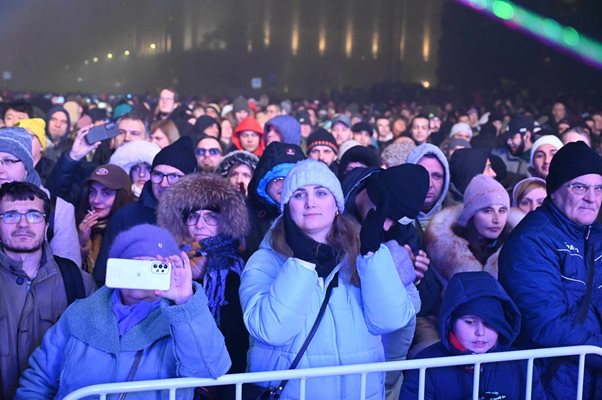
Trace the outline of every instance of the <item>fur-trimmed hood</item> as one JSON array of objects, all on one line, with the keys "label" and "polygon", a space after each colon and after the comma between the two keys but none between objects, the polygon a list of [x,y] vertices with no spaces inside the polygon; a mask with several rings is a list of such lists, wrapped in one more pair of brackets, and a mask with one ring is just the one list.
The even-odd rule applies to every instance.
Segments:
[{"label": "fur-trimmed hood", "polygon": [[157,221],[159,225],[168,229],[181,244],[189,238],[187,228],[182,218],[184,210],[200,209],[219,206],[221,221],[221,234],[236,239],[242,239],[248,234],[250,227],[248,215],[243,196],[237,189],[224,178],[215,174],[205,173],[196,173],[185,176],[162,193],[157,212]]},{"label": "fur-trimmed hood", "polygon": [[[456,272],[485,271],[497,278],[498,274],[498,265],[499,249],[489,257],[484,265],[473,255],[467,240],[457,235],[452,228],[455,224],[463,209],[462,205],[456,205],[445,208],[433,216],[426,230],[424,239],[428,255],[431,260],[431,266],[443,277],[448,281]],[[520,221],[524,215],[523,211],[511,207],[505,229],[510,232]]]}]

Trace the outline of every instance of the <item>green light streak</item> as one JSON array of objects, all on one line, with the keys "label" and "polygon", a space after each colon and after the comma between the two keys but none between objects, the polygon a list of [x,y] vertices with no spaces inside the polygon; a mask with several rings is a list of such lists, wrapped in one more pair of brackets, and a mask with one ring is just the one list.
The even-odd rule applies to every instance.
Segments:
[{"label": "green light streak", "polygon": [[602,67],[602,44],[595,40],[580,34],[577,30],[570,26],[564,26],[552,19],[539,15],[509,1],[503,0],[456,0],[456,1],[499,19],[512,26],[527,32],[554,45],[576,54],[591,63],[595,63],[598,67]]}]

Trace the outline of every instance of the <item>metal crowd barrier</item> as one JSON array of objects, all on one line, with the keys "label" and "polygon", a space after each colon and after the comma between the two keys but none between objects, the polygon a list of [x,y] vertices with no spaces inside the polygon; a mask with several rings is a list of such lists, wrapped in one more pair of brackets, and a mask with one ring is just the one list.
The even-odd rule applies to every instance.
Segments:
[{"label": "metal crowd barrier", "polygon": [[66,396],[63,400],[76,400],[89,396],[99,396],[100,400],[106,400],[106,395],[118,393],[137,392],[164,390],[169,390],[169,400],[175,400],[177,389],[196,387],[204,387],[226,385],[236,385],[236,400],[242,400],[242,383],[263,382],[269,381],[278,382],[284,379],[295,379],[300,380],[300,388],[299,399],[306,399],[305,387],[307,379],[326,376],[359,375],[361,380],[360,392],[357,398],[364,400],[366,388],[366,376],[370,373],[419,369],[419,399],[424,399],[425,391],[425,375],[428,368],[474,364],[473,395],[473,400],[478,400],[478,393],[481,364],[504,361],[527,360],[527,380],[525,390],[525,396],[526,400],[531,400],[532,379],[534,360],[542,358],[568,356],[579,356],[579,370],[576,400],[581,400],[583,396],[584,371],[586,354],[593,354],[602,356],[602,348],[594,346],[573,346],[564,347],[459,356],[389,362],[289,370],[258,372],[226,375],[217,379],[203,378],[181,378],[126,382],[94,385],[78,389]]}]

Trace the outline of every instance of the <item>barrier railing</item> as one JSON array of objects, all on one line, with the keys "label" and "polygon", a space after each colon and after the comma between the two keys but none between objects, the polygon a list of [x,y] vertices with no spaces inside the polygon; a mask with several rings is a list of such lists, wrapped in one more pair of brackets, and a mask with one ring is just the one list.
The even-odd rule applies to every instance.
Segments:
[{"label": "barrier railing", "polygon": [[236,385],[236,400],[242,400],[242,383],[265,382],[279,382],[284,379],[300,379],[300,387],[299,399],[306,399],[305,387],[307,379],[326,376],[359,375],[361,380],[360,392],[357,398],[364,400],[366,389],[366,376],[370,373],[419,369],[419,399],[424,399],[426,369],[431,368],[474,364],[473,395],[473,400],[478,400],[478,393],[481,364],[504,361],[527,360],[527,380],[525,390],[525,399],[531,400],[533,365],[535,359],[566,356],[579,356],[579,369],[576,400],[581,400],[583,396],[583,390],[585,359],[585,355],[589,354],[602,355],[602,348],[594,346],[574,346],[564,347],[469,355],[389,362],[303,369],[259,372],[226,375],[217,379],[203,378],[181,378],[101,384],[81,388],[67,395],[63,400],[76,400],[89,396],[99,396],[100,400],[105,400],[108,394],[165,390],[169,390],[169,400],[176,400],[176,389],[229,385]]}]

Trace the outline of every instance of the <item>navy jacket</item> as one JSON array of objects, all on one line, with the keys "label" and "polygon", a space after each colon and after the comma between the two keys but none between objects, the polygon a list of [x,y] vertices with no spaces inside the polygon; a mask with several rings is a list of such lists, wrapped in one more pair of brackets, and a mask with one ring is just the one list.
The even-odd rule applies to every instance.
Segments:
[{"label": "navy jacket", "polygon": [[[462,305],[484,296],[497,298],[502,304],[506,320],[511,328],[509,338],[500,334],[497,345],[488,352],[509,351],[512,343],[520,331],[520,315],[516,306],[495,279],[486,272],[465,272],[456,274],[449,284],[444,299],[439,320],[439,328],[442,340],[419,353],[417,358],[429,358],[468,354],[452,346],[448,338],[448,334],[452,328],[452,316],[455,310]],[[486,398],[485,393],[499,393],[509,399],[524,399],[527,365],[527,361],[510,361],[491,364],[483,364],[481,368],[479,398]],[[472,398],[473,365],[426,369],[425,399],[463,400]],[[419,370],[410,370],[405,373],[400,399],[418,399]],[[534,372],[532,399],[546,399],[538,374]]]},{"label": "navy jacket", "polygon": [[[527,215],[513,231],[501,251],[499,259],[499,279],[517,305],[522,315],[522,331],[518,343],[524,348],[535,348],[580,345],[602,346],[602,226],[597,222],[590,226],[577,225],[569,219],[547,198],[541,207]],[[577,381],[576,357],[568,361],[544,360],[542,364],[542,375],[546,390],[554,399],[575,398]],[[584,393],[584,398],[602,398],[594,397],[596,382],[600,390],[602,384],[601,357],[592,357],[587,364],[590,368],[586,371]],[[590,263],[585,261],[587,245],[589,254],[593,254],[594,264],[593,291],[583,322],[577,322],[576,317],[586,293]]]},{"label": "navy jacket", "polygon": [[106,274],[106,266],[110,249],[116,236],[120,233],[136,225],[143,224],[156,224],[156,210],[158,201],[153,194],[151,188],[152,182],[149,180],[144,186],[137,202],[130,203],[116,210],[110,219],[104,234],[101,246],[93,271],[93,276],[98,286],[104,285]]}]

